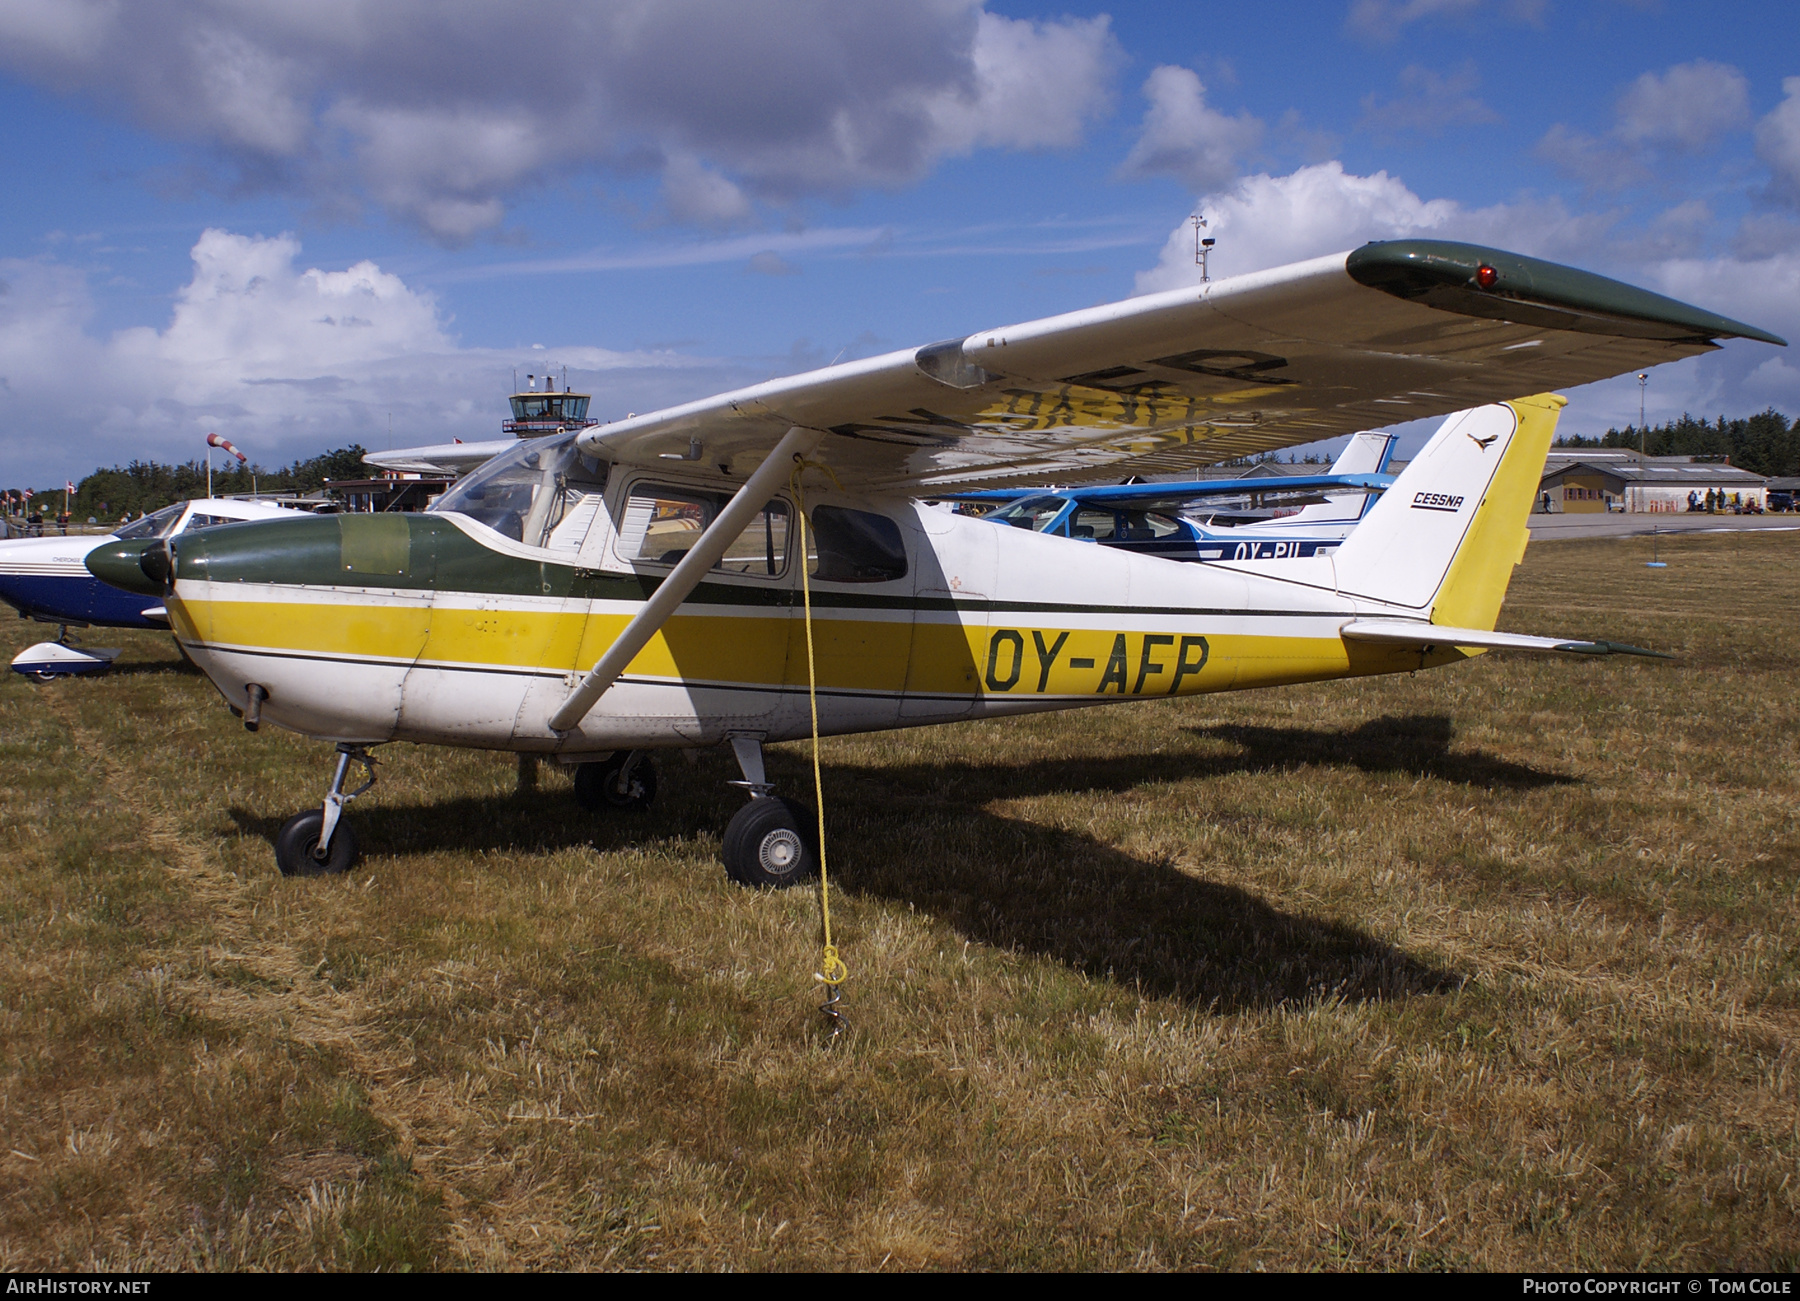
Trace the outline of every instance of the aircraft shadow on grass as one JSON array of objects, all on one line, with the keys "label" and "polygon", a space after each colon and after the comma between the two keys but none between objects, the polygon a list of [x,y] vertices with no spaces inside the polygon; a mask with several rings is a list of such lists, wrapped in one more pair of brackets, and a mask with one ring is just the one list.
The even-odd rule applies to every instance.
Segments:
[{"label": "aircraft shadow on grass", "polygon": [[1310,766],[1354,767],[1367,773],[1404,773],[1493,790],[1521,791],[1549,786],[1579,784],[1579,778],[1509,762],[1479,751],[1450,753],[1455,730],[1449,717],[1430,715],[1377,718],[1347,731],[1290,727],[1260,727],[1230,724],[1188,729],[1192,734],[1222,740],[1241,747],[1242,753],[1225,761],[1232,770],[1287,770]]},{"label": "aircraft shadow on grass", "polygon": [[[1449,719],[1379,719],[1347,732],[1225,726],[1197,730],[1243,746],[1241,755],[1161,755],[1006,763],[971,762],[890,767],[827,766],[834,881],[846,892],[910,904],[939,918],[972,942],[1048,958],[1098,979],[1225,1012],[1324,999],[1376,1002],[1461,988],[1467,975],[1420,959],[1352,924],[1283,910],[1244,888],[1128,854],[1085,833],[1003,816],[981,806],[990,800],[1087,791],[1122,792],[1145,783],[1331,762],[1376,771],[1418,772],[1474,785],[1518,789],[1572,780],[1482,756],[1446,753],[1453,734]],[[658,838],[682,838],[732,805],[717,800],[714,762],[666,779],[668,797],[648,814],[588,815],[563,788],[404,806],[372,805],[354,810],[359,839],[370,852],[546,852],[581,846],[610,851]],[[810,788],[810,773],[800,754],[771,753],[771,776],[792,796]],[[239,809],[232,812],[243,833],[273,839],[282,821]]]},{"label": "aircraft shadow on grass", "polygon": [[903,902],[939,918],[967,939],[993,947],[1046,957],[1095,978],[1226,1013],[1337,997],[1351,1002],[1382,1001],[1461,988],[1467,977],[1418,958],[1352,925],[1277,908],[1250,890],[1178,869],[1173,863],[1140,859],[1078,832],[999,817],[978,809],[941,806],[935,816],[864,818],[855,838],[840,834],[835,880],[846,892]]}]

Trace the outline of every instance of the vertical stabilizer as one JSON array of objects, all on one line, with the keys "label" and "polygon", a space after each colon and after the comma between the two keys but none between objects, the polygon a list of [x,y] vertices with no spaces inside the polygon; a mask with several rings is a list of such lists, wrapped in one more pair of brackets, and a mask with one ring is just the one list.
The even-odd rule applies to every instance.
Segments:
[{"label": "vertical stabilizer", "polygon": [[1493,630],[1514,566],[1522,559],[1528,538],[1527,522],[1560,412],[1566,400],[1550,393],[1452,414],[1335,554],[1338,590],[1407,608],[1442,625]]},{"label": "vertical stabilizer", "polygon": [[1360,432],[1352,436],[1349,442],[1331,466],[1330,473],[1343,475],[1356,474],[1386,474],[1398,435],[1378,432]]},{"label": "vertical stabilizer", "polygon": [[[1352,436],[1349,443],[1332,464],[1329,473],[1336,475],[1367,474],[1386,474],[1397,439],[1396,435],[1374,432],[1361,432]],[[1327,493],[1325,502],[1308,505],[1293,513],[1278,517],[1270,523],[1284,527],[1296,524],[1353,523],[1366,516],[1376,498],[1374,494],[1356,491]]]}]

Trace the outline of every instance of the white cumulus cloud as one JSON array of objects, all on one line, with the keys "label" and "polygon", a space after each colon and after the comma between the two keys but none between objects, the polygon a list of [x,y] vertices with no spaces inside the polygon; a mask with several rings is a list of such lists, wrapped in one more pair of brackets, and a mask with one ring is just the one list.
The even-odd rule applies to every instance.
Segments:
[{"label": "white cumulus cloud", "polygon": [[1692,152],[1702,150],[1722,133],[1745,124],[1749,117],[1748,84],[1743,74],[1734,67],[1702,59],[1668,68],[1663,74],[1645,72],[1619,97],[1617,136],[1625,142],[1668,145]]},{"label": "white cumulus cloud", "polygon": [[[1423,201],[1400,180],[1382,171],[1366,177],[1347,172],[1338,160],[1300,168],[1285,176],[1255,175],[1240,179],[1232,187],[1206,195],[1199,206],[1217,243],[1210,268],[1215,277],[1265,269],[1356,246],[1370,239],[1408,235],[1440,236],[1463,210],[1452,200]],[[1198,283],[1201,274],[1194,261],[1192,228],[1184,223],[1171,233],[1157,266],[1137,276],[1136,291],[1143,293]]]},{"label": "white cumulus cloud", "polygon": [[223,432],[256,461],[270,466],[355,441],[373,449],[387,446],[390,416],[395,445],[497,437],[514,369],[568,370],[571,383],[595,393],[595,414],[606,418],[717,391],[747,378],[733,367],[663,352],[625,353],[590,346],[508,350],[461,347],[434,299],[368,260],[337,270],[299,267],[300,244],[290,235],[265,238],[207,229],[193,247],[193,270],[164,328],[130,328],[103,337],[89,328],[93,308],[82,272],[44,261],[0,261],[0,419],[8,470],[22,482],[47,482],[130,459],[190,460],[201,452],[205,432]]},{"label": "white cumulus cloud", "polygon": [[1788,77],[1783,80],[1784,98],[1778,107],[1758,123],[1755,136],[1757,155],[1771,170],[1771,195],[1800,208],[1800,77]]},{"label": "white cumulus cloud", "polygon": [[707,227],[738,222],[751,205],[914,182],[944,157],[979,148],[1047,148],[1077,144],[1088,121],[1105,108],[1120,55],[1107,18],[1016,19],[989,13],[974,0],[544,0],[524,7],[505,0],[320,0],[300,6],[285,0],[16,0],[0,6],[0,68],[123,114],[147,129],[201,146],[244,183],[291,186],[332,211],[372,202],[453,243],[501,225],[510,196],[580,168],[663,175],[669,214]]},{"label": "white cumulus cloud", "polygon": [[1702,59],[1641,75],[1617,98],[1614,127],[1603,137],[1596,137],[1557,123],[1538,141],[1537,154],[1593,189],[1618,189],[1645,182],[1657,173],[1652,164],[1658,150],[1701,155],[1724,134],[1749,123],[1748,82],[1737,68]]},{"label": "white cumulus cloud", "polygon": [[1198,191],[1227,182],[1238,175],[1240,158],[1260,144],[1265,124],[1246,112],[1229,117],[1206,104],[1206,88],[1192,69],[1165,64],[1154,69],[1142,88],[1149,105],[1136,142],[1118,172],[1123,177],[1143,177],[1161,174],[1172,175]]},{"label": "white cumulus cloud", "polygon": [[[1572,213],[1560,200],[1528,198],[1474,209],[1451,199],[1425,199],[1386,171],[1360,176],[1333,160],[1280,176],[1254,175],[1202,197],[1200,205],[1218,242],[1209,267],[1215,279],[1349,250],[1371,239],[1426,238],[1466,241],[1520,252],[1607,274],[1794,339],[1800,337],[1800,246],[1766,241],[1752,250],[1717,256],[1694,255],[1695,231],[1711,219],[1705,205],[1694,200],[1672,207],[1641,230],[1622,229],[1615,213]],[[1800,410],[1800,371],[1780,356],[1772,366],[1770,345],[1739,341],[1711,355],[1656,368],[1652,373],[1652,394],[1669,417],[1682,411],[1746,413],[1770,402],[1794,415]],[[1564,418],[1565,428],[1591,432],[1636,421],[1636,381],[1628,377],[1578,389]],[[1192,227],[1184,221],[1174,225],[1156,266],[1138,274],[1139,293],[1198,284]]]}]

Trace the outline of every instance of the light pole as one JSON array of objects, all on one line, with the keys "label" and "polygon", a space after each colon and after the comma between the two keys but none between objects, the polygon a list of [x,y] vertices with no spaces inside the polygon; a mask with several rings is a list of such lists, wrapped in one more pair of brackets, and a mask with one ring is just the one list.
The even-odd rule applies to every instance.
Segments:
[{"label": "light pole", "polygon": [[1647,433],[1645,425],[1645,393],[1647,382],[1647,373],[1640,372],[1637,376],[1640,388],[1640,451],[1641,455],[1647,455]]}]

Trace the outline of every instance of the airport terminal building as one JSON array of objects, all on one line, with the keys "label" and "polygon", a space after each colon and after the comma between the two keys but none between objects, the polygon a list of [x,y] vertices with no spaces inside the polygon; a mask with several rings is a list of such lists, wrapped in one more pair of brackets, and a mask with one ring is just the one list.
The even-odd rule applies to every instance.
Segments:
[{"label": "airport terminal building", "polygon": [[1540,485],[1537,513],[1601,513],[1612,511],[1635,513],[1674,513],[1707,508],[1709,497],[1717,509],[1767,508],[1768,479],[1721,461],[1684,456],[1649,457],[1628,448],[1553,448]]}]

